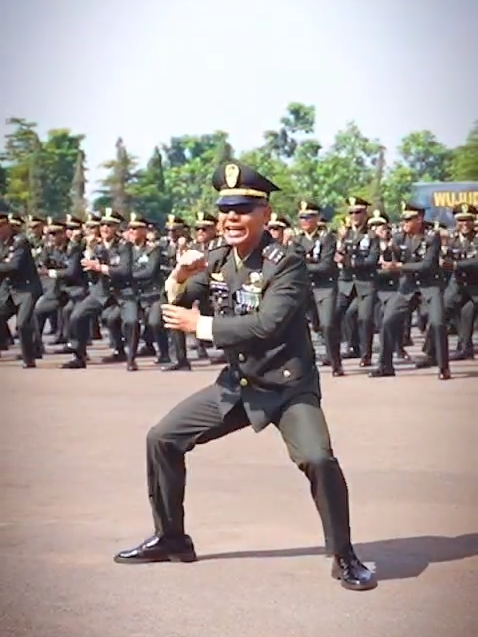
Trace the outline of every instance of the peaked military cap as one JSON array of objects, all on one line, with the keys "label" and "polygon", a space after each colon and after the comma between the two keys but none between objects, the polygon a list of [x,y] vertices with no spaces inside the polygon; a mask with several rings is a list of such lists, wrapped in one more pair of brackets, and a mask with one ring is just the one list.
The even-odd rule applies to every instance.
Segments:
[{"label": "peaked military cap", "polygon": [[284,216],[280,216],[276,213],[272,213],[271,216],[268,226],[270,228],[290,228],[291,224],[288,219]]},{"label": "peaked military cap", "polygon": [[385,225],[390,223],[390,220],[387,214],[379,209],[375,209],[367,223],[368,226],[381,225]]},{"label": "peaked military cap", "polygon": [[24,224],[24,220],[19,214],[11,212],[4,211],[0,213],[0,223],[7,223],[16,228],[20,227]]},{"label": "peaked military cap", "polygon": [[310,200],[302,200],[299,204],[299,218],[308,216],[313,215],[319,215],[322,209],[320,205]]},{"label": "peaked military cap", "polygon": [[130,215],[130,220],[129,218],[128,226],[132,228],[147,228],[149,223],[147,219],[139,213],[133,212]]},{"label": "peaked military cap", "polygon": [[403,219],[410,219],[419,216],[425,216],[425,208],[414,204],[409,202],[404,201],[402,204],[402,213],[401,215]]},{"label": "peaked military cap", "polygon": [[219,166],[215,171],[212,177],[212,185],[219,193],[219,197],[215,204],[219,206],[229,206],[233,207],[261,200],[268,200],[271,193],[281,189],[254,169],[237,161],[233,161]]},{"label": "peaked military cap", "polygon": [[54,217],[49,216],[46,220],[47,231],[50,232],[55,232],[63,230],[66,228],[66,223],[62,221],[54,219],[52,218]]},{"label": "peaked military cap", "polygon": [[461,203],[457,205],[452,209],[455,220],[460,221],[471,220],[475,219],[475,218],[478,213],[478,211],[476,207],[470,204],[465,203]]},{"label": "peaked military cap", "polygon": [[67,214],[65,220],[65,224],[67,228],[72,229],[76,229],[81,228],[83,224],[83,220],[78,217],[75,216],[70,214]]},{"label": "peaked military cap", "polygon": [[33,215],[29,214],[26,220],[28,224],[32,227],[42,224],[45,224],[45,219],[37,215]]},{"label": "peaked military cap", "polygon": [[367,208],[371,205],[369,202],[362,198],[353,196],[349,196],[346,201],[349,211],[350,212],[361,211]]},{"label": "peaked military cap", "polygon": [[183,218],[179,216],[175,216],[174,214],[169,214],[167,218],[166,228],[170,230],[185,226],[185,222]]},{"label": "peaked military cap", "polygon": [[87,212],[86,218],[84,224],[85,226],[90,228],[93,227],[98,227],[100,224],[101,215],[97,213],[93,212],[89,212],[88,214]]},{"label": "peaked military cap", "polygon": [[125,220],[123,216],[117,212],[110,208],[105,208],[104,212],[101,217],[100,222],[102,224],[122,224]]},{"label": "peaked military cap", "polygon": [[216,226],[217,220],[215,216],[209,213],[205,213],[201,211],[199,211],[196,216],[195,225],[196,229],[197,228]]}]

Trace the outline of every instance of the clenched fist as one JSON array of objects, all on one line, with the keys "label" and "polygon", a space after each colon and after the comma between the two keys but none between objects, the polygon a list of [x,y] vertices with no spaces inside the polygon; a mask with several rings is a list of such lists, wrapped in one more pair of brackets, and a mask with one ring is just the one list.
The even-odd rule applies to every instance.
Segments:
[{"label": "clenched fist", "polygon": [[173,278],[179,283],[184,283],[187,279],[196,274],[203,271],[207,268],[207,263],[204,254],[197,250],[188,250],[182,254],[178,260],[175,268],[172,273]]}]

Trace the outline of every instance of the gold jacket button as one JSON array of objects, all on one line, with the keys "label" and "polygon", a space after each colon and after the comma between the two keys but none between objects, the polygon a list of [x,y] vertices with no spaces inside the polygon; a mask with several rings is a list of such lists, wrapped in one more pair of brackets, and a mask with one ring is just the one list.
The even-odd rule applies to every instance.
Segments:
[{"label": "gold jacket button", "polygon": [[244,362],[245,361],[245,357],[244,354],[240,353],[238,355],[238,359],[240,362]]},{"label": "gold jacket button", "polygon": [[248,385],[248,382],[246,378],[241,378],[239,382],[240,384],[240,386],[245,387]]},{"label": "gold jacket button", "polygon": [[291,376],[291,372],[287,369],[285,369],[284,371],[283,369],[283,374],[284,378],[289,378]]}]

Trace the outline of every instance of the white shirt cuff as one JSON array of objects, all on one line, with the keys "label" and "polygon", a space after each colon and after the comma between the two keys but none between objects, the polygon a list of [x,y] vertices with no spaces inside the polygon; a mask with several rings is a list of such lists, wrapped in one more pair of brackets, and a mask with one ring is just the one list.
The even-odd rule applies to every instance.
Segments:
[{"label": "white shirt cuff", "polygon": [[48,277],[52,279],[56,279],[57,277],[57,271],[54,269],[49,269],[48,272]]},{"label": "white shirt cuff", "polygon": [[167,295],[168,303],[173,303],[175,300],[184,289],[187,283],[178,283],[171,274],[166,280],[165,285],[165,290]]},{"label": "white shirt cuff", "polygon": [[213,321],[213,317],[201,315],[198,320],[197,324],[196,333],[196,337],[198,340],[209,341],[213,341],[213,335],[212,331]]}]

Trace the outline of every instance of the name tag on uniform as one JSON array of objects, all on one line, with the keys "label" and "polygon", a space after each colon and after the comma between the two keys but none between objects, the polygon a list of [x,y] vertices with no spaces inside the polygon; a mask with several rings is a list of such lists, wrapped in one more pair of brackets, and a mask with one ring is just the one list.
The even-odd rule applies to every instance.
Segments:
[{"label": "name tag on uniform", "polygon": [[112,266],[118,265],[120,260],[119,255],[115,255],[110,258],[110,265],[114,265]]},{"label": "name tag on uniform", "polygon": [[147,254],[143,254],[138,258],[137,263],[140,264],[144,264],[148,263],[149,259],[149,257]]},{"label": "name tag on uniform", "polygon": [[359,244],[359,248],[362,250],[366,250],[369,248],[370,244],[370,240],[368,236],[364,236],[361,240]]}]

